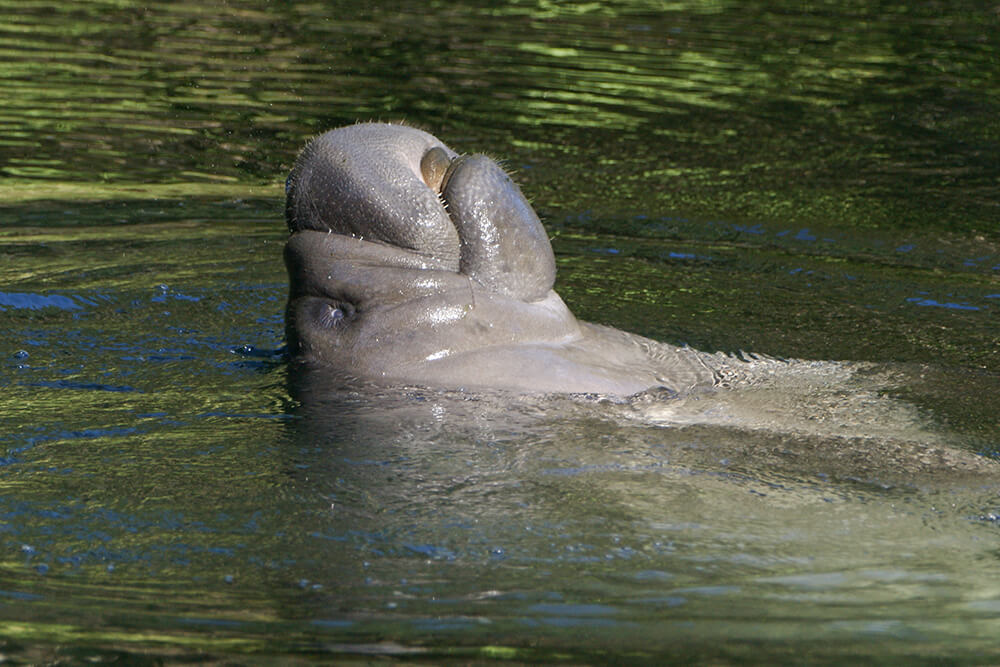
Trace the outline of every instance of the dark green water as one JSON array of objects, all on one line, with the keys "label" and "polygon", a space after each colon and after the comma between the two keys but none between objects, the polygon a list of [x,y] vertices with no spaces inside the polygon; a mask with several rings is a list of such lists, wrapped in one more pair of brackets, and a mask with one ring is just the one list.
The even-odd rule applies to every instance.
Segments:
[{"label": "dark green water", "polygon": [[[23,662],[109,658],[276,662],[400,655],[412,660],[526,662],[996,662],[1000,611],[997,455],[1000,429],[1000,11],[987,3],[897,5],[862,3],[401,3],[362,10],[356,3],[0,2],[0,600],[0,653]],[[557,289],[577,315],[677,344],[807,359],[869,361],[892,385],[874,390],[834,378],[764,429],[715,422],[680,425],[649,408],[556,400],[539,403],[429,394],[333,396],[300,404],[282,357],[284,177],[301,145],[324,129],[366,119],[407,119],[461,151],[484,151],[502,158],[533,202],[552,236],[560,271]],[[721,404],[765,413],[791,399],[789,390]]]}]

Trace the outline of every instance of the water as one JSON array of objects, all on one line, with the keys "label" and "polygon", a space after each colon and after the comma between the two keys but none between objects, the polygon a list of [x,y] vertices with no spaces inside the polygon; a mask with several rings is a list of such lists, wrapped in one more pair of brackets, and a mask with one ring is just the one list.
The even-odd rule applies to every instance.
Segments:
[{"label": "water", "polygon": [[[422,661],[716,662],[997,661],[999,621],[997,456],[1000,445],[1000,121],[997,11],[978,3],[939,5],[660,3],[406,3],[365,9],[346,3],[36,2],[0,2],[0,323],[0,645],[5,656],[27,662],[107,659],[280,661],[401,655]],[[421,392],[345,392],[290,372],[282,360],[283,177],[308,136],[358,119],[402,119],[426,128],[457,149],[502,157],[542,215],[557,254],[560,293],[579,317],[704,350],[826,361],[798,379],[675,405],[655,396],[626,405],[587,399],[515,400]]]}]

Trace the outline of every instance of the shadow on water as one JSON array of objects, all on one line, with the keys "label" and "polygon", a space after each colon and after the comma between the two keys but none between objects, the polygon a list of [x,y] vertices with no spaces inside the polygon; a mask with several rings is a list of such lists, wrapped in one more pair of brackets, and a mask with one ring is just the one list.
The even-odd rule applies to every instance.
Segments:
[{"label": "shadow on water", "polygon": [[[1000,590],[992,583],[999,549],[995,466],[1000,446],[1000,217],[1000,85],[996,60],[999,13],[981,3],[926,4],[650,3],[313,3],[161,3],[0,1],[0,464],[0,650],[12,660],[306,661],[315,658],[536,662],[996,662]],[[655,395],[618,403],[589,398],[535,400],[346,388],[286,367],[281,357],[284,298],[282,183],[295,154],[311,134],[358,120],[401,118],[431,131],[459,151],[487,151],[505,160],[552,234],[559,270],[557,289],[579,317],[699,350],[833,361],[788,363],[773,380],[673,401]]]}]

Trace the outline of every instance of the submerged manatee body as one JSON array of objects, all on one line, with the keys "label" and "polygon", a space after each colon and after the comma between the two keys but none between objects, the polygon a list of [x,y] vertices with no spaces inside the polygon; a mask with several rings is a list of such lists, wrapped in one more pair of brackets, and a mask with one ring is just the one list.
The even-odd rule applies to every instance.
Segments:
[{"label": "submerged manatee body", "polygon": [[495,162],[482,154],[461,156],[428,133],[403,125],[372,123],[338,128],[313,139],[301,153],[287,181],[286,217],[291,235],[284,252],[291,284],[285,324],[292,358],[328,368],[344,377],[386,385],[399,384],[454,389],[497,389],[528,393],[590,393],[625,396],[659,387],[678,394],[722,383],[728,371],[718,356],[666,345],[606,327],[578,321],[554,291],[555,261],[545,229],[517,186]]}]

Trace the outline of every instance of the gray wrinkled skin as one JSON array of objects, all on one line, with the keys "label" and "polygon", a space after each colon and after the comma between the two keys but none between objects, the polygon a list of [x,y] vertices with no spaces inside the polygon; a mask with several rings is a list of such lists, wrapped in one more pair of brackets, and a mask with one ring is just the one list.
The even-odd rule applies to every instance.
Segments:
[{"label": "gray wrinkled skin", "polygon": [[430,149],[438,147],[452,160],[457,155],[430,134],[408,127],[378,124],[360,124],[325,133],[311,141],[300,154],[287,182],[286,218],[290,231],[313,230],[329,231],[363,240],[376,241],[412,251],[444,269],[458,270],[458,235],[442,206],[437,193],[426,185],[421,174],[421,160]]},{"label": "gray wrinkled skin", "polygon": [[555,278],[555,260],[548,237],[538,217],[509,177],[495,162],[483,155],[457,157],[447,174],[442,193],[461,240],[460,272],[492,291],[525,301],[543,300],[553,286]]},{"label": "gray wrinkled skin", "polygon": [[291,284],[285,324],[292,359],[327,368],[347,379],[386,385],[411,385],[453,389],[497,389],[528,393],[593,393],[626,397],[657,386],[676,394],[721,383],[726,372],[717,356],[661,344],[610,328],[577,321],[552,288],[556,272],[553,253],[544,228],[519,189],[495,162],[483,155],[460,156],[431,135],[405,125],[361,124],[329,131],[306,145],[288,178],[286,214],[291,235],[284,251]]}]

